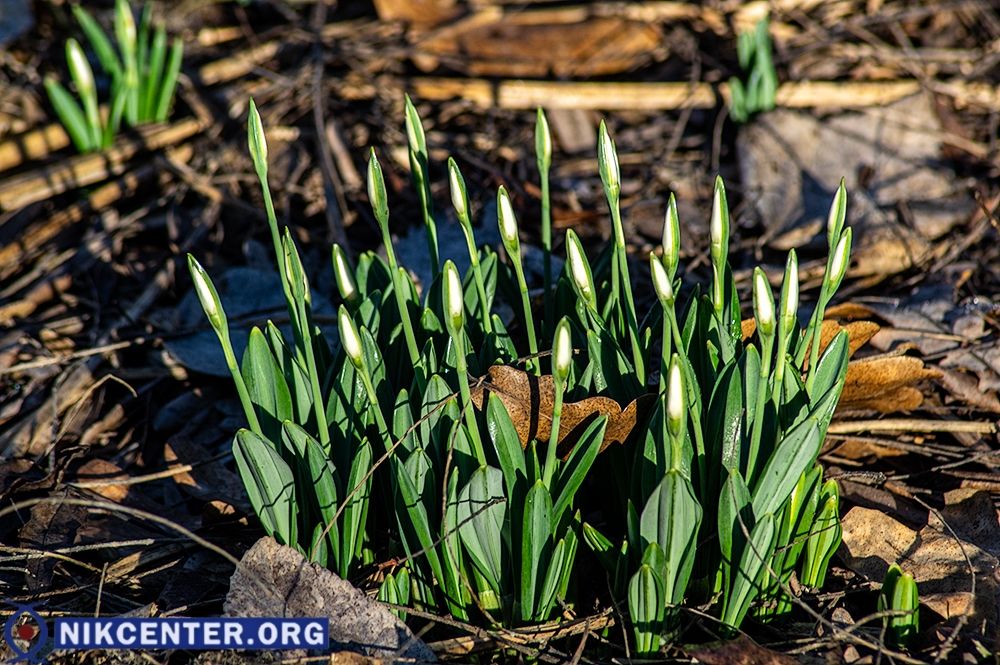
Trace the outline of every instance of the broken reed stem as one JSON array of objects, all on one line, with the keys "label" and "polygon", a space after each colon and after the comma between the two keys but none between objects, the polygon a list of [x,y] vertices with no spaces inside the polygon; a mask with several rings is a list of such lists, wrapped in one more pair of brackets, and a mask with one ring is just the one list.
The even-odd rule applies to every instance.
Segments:
[{"label": "broken reed stem", "polygon": [[[675,110],[689,108],[712,109],[718,104],[718,97],[729,100],[729,84],[673,82],[587,82],[467,79],[463,78],[415,77],[407,83],[413,94],[429,101],[442,101],[460,97],[481,106],[515,109],[533,109],[540,106],[550,109],[560,108],[590,110]],[[883,81],[798,81],[781,84],[776,95],[776,105],[780,108],[860,108],[885,105],[914,94],[925,88],[920,81],[903,79]],[[989,105],[1000,99],[1000,86],[958,82],[942,82],[933,84],[934,91],[949,95],[964,103]]]},{"label": "broken reed stem", "polygon": [[986,421],[946,421],[927,419],[883,419],[879,420],[865,420],[841,422],[833,422],[828,429],[827,434],[847,434],[865,432],[905,432],[916,433],[939,432],[983,434],[989,434],[997,431],[997,424]]}]

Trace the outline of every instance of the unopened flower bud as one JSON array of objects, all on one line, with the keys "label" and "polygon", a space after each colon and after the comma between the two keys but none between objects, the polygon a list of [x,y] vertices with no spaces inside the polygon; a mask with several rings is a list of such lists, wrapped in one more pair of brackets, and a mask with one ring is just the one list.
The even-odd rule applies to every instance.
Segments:
[{"label": "unopened flower bud", "polygon": [[679,261],[680,241],[679,218],[677,210],[675,196],[671,193],[665,215],[664,224],[662,235],[663,257],[668,276],[671,280],[675,275]]},{"label": "unopened flower bud", "polygon": [[464,293],[461,280],[457,269],[452,260],[446,260],[444,267],[444,295],[449,332],[455,335],[460,333],[464,324]]},{"label": "unopened flower bud", "polygon": [[660,259],[653,254],[650,254],[650,269],[655,292],[663,307],[668,307],[672,305],[675,297],[673,288],[669,276]]},{"label": "unopened flower bud", "polygon": [[538,165],[539,171],[547,171],[551,165],[552,142],[549,128],[545,114],[541,107],[537,109],[535,133],[535,140],[536,160]]},{"label": "unopened flower bud", "polygon": [[848,228],[842,235],[834,251],[833,258],[831,264],[830,273],[827,279],[828,284],[834,288],[839,285],[846,272],[849,262],[852,240],[852,229]]},{"label": "unopened flower bud", "polygon": [[753,288],[754,308],[758,331],[761,336],[768,337],[774,335],[775,325],[775,308],[772,290],[765,273],[760,267],[755,267],[754,272]]},{"label": "unopened flower bud", "polygon": [[454,159],[449,156],[448,163],[448,167],[450,191],[452,203],[460,222],[464,225],[469,222],[469,215],[468,211],[469,207],[466,186],[463,177]]},{"label": "unopened flower bud", "polygon": [[92,69],[79,43],[75,39],[71,38],[67,40],[65,49],[67,61],[71,76],[76,85],[82,99],[94,93],[95,85]]},{"label": "unopened flower bud", "polygon": [[569,321],[567,317],[563,317],[557,326],[553,344],[553,373],[559,382],[564,382],[569,374],[573,352]]},{"label": "unopened flower bud", "polygon": [[502,185],[498,191],[497,203],[499,227],[500,233],[505,247],[512,260],[519,261],[519,242],[517,221],[507,191]]},{"label": "unopened flower bud", "polygon": [[589,308],[596,309],[596,298],[591,271],[579,238],[573,230],[569,228],[566,235],[567,254],[574,283],[581,297]]},{"label": "unopened flower bud", "polygon": [[418,112],[409,96],[405,95],[405,127],[410,150],[418,154],[423,154],[426,150],[426,140],[421,120]]},{"label": "unopened flower bud", "polygon": [[782,311],[781,316],[787,327],[794,323],[797,317],[799,294],[799,284],[797,256],[793,248],[789,253],[786,264],[782,287],[781,302]]},{"label": "unopened flower bud", "polygon": [[684,420],[686,404],[686,396],[684,392],[684,383],[678,355],[674,354],[670,363],[667,396],[667,419],[668,429],[672,437],[680,436]]},{"label": "unopened flower bud", "polygon": [[253,99],[251,97],[249,107],[248,132],[248,144],[255,169],[259,177],[263,178],[267,171],[267,162],[268,152],[264,130],[262,125],[262,121]]},{"label": "unopened flower bud", "polygon": [[603,184],[610,198],[616,199],[620,192],[620,169],[615,145],[606,127],[606,123],[602,120],[599,131],[598,158],[599,169]]},{"label": "unopened flower bud", "polygon": [[197,260],[189,253],[188,260],[189,271],[197,296],[210,323],[218,334],[228,333],[226,317],[216,290],[210,278]]},{"label": "unopened flower bud", "polygon": [[362,343],[357,329],[353,320],[345,307],[341,304],[338,314],[338,321],[341,343],[342,347],[350,361],[358,370],[362,370],[364,366],[364,359]]},{"label": "unopened flower bud", "polygon": [[727,253],[729,238],[729,217],[724,185],[720,177],[717,177],[714,190],[710,227],[711,241],[711,254],[714,261],[721,264],[723,258]]},{"label": "unopened flower bud", "polygon": [[334,244],[332,250],[332,256],[335,279],[342,299],[348,302],[354,302],[358,296],[358,290],[352,271],[345,253],[339,244]]},{"label": "unopened flower bud", "polygon": [[845,181],[842,179],[835,196],[828,215],[827,229],[829,249],[832,251],[835,243],[839,241],[846,218],[847,194]]},{"label": "unopened flower bud", "polygon": [[384,235],[388,234],[388,210],[386,188],[381,168],[373,147],[370,152],[367,175],[367,190],[371,206]]}]

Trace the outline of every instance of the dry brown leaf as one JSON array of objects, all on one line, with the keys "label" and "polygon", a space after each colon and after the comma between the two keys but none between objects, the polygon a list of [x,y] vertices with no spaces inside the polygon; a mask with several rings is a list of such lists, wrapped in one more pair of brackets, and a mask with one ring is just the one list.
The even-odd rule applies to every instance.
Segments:
[{"label": "dry brown leaf", "polygon": [[704,645],[689,650],[689,654],[695,658],[698,662],[707,665],[792,665],[802,662],[790,656],[769,649],[758,644],[744,634],[740,634],[737,638],[729,641]]},{"label": "dry brown leaf", "polygon": [[843,393],[838,406],[839,410],[855,409],[860,410],[874,410],[884,413],[899,411],[910,411],[919,407],[923,400],[923,393],[912,385],[925,380],[940,378],[941,374],[936,370],[926,368],[922,360],[910,356],[894,355],[883,355],[849,362]]},{"label": "dry brown leaf", "polygon": [[442,59],[472,76],[522,77],[539,78],[550,76],[558,78],[605,76],[631,70],[649,61],[652,53],[664,50],[660,26],[616,17],[593,17],[567,22],[564,17],[544,12],[495,13],[485,12],[436,32],[419,43],[415,64],[426,71],[436,69]]},{"label": "dry brown leaf", "polygon": [[[926,525],[917,532],[880,510],[854,507],[843,517],[843,539],[840,554],[848,568],[872,581],[881,582],[890,564],[897,563],[918,582],[920,602],[947,619],[970,618],[969,625],[982,627],[986,634],[996,635],[1000,613],[1000,589],[994,572],[999,568],[996,556],[974,538],[984,535],[987,543],[1000,532],[995,511],[988,496],[983,500],[967,493],[947,493],[945,497],[947,506],[941,515],[949,522],[947,527],[933,513]],[[972,585],[970,561],[975,572],[976,584]],[[952,533],[960,534],[961,541]]]},{"label": "dry brown leaf", "polygon": [[[472,400],[477,408],[484,409],[485,392],[492,392],[500,399],[513,423],[523,447],[534,438],[543,443],[550,440],[555,391],[552,375],[534,376],[511,366],[495,365],[488,369],[486,380],[472,391]],[[557,450],[560,455],[567,455],[587,425],[602,414],[609,417],[601,447],[602,451],[612,444],[624,442],[640,420],[655,397],[651,395],[643,395],[630,403],[623,409],[616,401],[608,397],[596,396],[563,404]]]},{"label": "dry brown leaf", "polygon": [[457,11],[455,0],[373,0],[376,10],[380,19],[388,21],[399,20],[424,26],[428,26],[440,23],[454,16]]},{"label": "dry brown leaf", "polygon": [[[881,328],[878,324],[868,320],[862,321],[855,321],[842,325],[835,320],[828,318],[823,321],[821,328],[819,349],[822,354],[838,332],[842,329],[847,331],[848,335],[849,357],[853,356],[859,348],[868,343]],[[756,321],[752,318],[741,321],[742,336],[745,341],[756,331]]]}]

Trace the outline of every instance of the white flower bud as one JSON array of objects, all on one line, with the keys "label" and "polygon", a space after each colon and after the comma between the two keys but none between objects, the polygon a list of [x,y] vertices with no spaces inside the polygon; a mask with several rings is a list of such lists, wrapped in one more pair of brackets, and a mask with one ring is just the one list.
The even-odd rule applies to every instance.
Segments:
[{"label": "white flower bud", "polygon": [[592,309],[596,308],[596,300],[590,268],[579,239],[573,229],[568,229],[566,237],[567,254],[573,279],[576,286],[586,305]]},{"label": "white flower bud", "polygon": [[454,335],[460,332],[464,324],[464,293],[461,280],[457,269],[453,261],[447,260],[443,268],[444,276],[444,295],[449,331]]},{"label": "white flower bud", "polygon": [[353,302],[358,296],[357,286],[350,266],[343,250],[338,244],[334,244],[332,251],[334,273],[338,288],[342,298],[348,302]]},{"label": "white flower bud", "polygon": [[367,175],[367,191],[371,206],[384,235],[388,233],[388,212],[387,197],[383,174],[373,147],[370,152]]},{"label": "white flower bud", "polygon": [[405,95],[405,127],[410,150],[418,154],[423,154],[426,150],[426,140],[421,120],[418,113],[409,96]]},{"label": "white flower bud", "polygon": [[451,198],[453,206],[460,221],[464,225],[468,219],[468,207],[467,192],[464,179],[454,159],[449,157],[448,163],[449,181]]},{"label": "white flower bud", "polygon": [[81,98],[94,94],[95,84],[92,69],[79,43],[75,39],[71,38],[66,41],[66,57],[71,76],[76,85]]},{"label": "white flower bud", "polygon": [[829,275],[827,279],[829,285],[838,286],[844,275],[848,266],[852,240],[852,229],[848,228],[842,235],[834,252]]},{"label": "white flower bud", "polygon": [[759,334],[764,337],[769,337],[774,334],[775,326],[775,308],[773,294],[765,273],[759,266],[754,269],[753,292],[755,316],[757,320],[757,326]]},{"label": "white flower bud", "polygon": [[188,253],[188,260],[189,272],[194,285],[196,294],[210,323],[217,333],[228,332],[226,325],[226,317],[217,293],[209,277],[200,264],[192,255]]},{"label": "white flower bud", "polygon": [[502,185],[498,191],[497,207],[498,211],[499,230],[505,246],[511,256],[511,260],[519,260],[519,242],[517,221],[507,191]]},{"label": "white flower bud", "polygon": [[685,413],[686,399],[684,392],[684,383],[679,360],[677,354],[674,354],[670,363],[667,396],[667,421],[670,434],[675,437],[680,436]]},{"label": "white flower bud", "polygon": [[680,241],[679,218],[677,211],[675,195],[671,194],[669,198],[664,223],[662,235],[663,257],[668,275],[672,280],[679,262]]},{"label": "white flower bud", "polygon": [[364,359],[362,343],[357,329],[353,320],[345,307],[342,304],[339,309],[338,320],[341,343],[346,354],[352,363],[358,370],[362,370],[364,365]]},{"label": "white flower bud", "polygon": [[616,197],[620,191],[620,174],[619,163],[615,146],[604,121],[602,120],[599,131],[598,159],[599,170],[605,187],[612,197]]},{"label": "white flower bud", "polygon": [[655,292],[662,305],[668,307],[673,304],[675,296],[670,278],[660,259],[653,254],[650,254],[650,269]]},{"label": "white flower bud", "polygon": [[727,249],[729,232],[728,225],[728,213],[724,188],[721,178],[717,178],[714,190],[710,227],[712,260],[717,260],[723,256]]},{"label": "white flower bud", "polygon": [[556,330],[553,346],[553,373],[560,382],[565,381],[569,374],[573,351],[568,317],[563,317],[559,323]]},{"label": "white flower bud", "polygon": [[830,249],[834,248],[834,243],[838,241],[842,232],[846,217],[847,193],[844,180],[842,179],[835,196],[828,215],[827,229],[828,237],[828,244]]},{"label": "white flower bud", "polygon": [[782,287],[781,303],[782,311],[782,319],[786,321],[789,326],[796,320],[797,316],[799,296],[799,281],[797,256],[794,249],[789,252]]},{"label": "white flower bud", "polygon": [[540,171],[548,170],[551,164],[552,141],[549,128],[545,114],[540,106],[537,110],[536,120],[535,137],[536,160]]},{"label": "white flower bud", "polygon": [[136,27],[129,3],[125,0],[117,0],[115,9],[114,24],[116,35],[123,52],[127,55],[135,52],[136,46]]},{"label": "white flower bud", "polygon": [[259,175],[267,172],[267,162],[268,152],[265,135],[260,116],[253,99],[251,97],[249,108],[248,133],[248,143],[252,159],[254,163],[255,169]]}]

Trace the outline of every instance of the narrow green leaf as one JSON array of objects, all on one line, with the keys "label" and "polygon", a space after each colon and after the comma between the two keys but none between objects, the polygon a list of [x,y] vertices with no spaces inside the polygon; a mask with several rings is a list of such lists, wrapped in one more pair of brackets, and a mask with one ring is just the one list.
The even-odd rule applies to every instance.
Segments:
[{"label": "narrow green leaf", "polygon": [[96,148],[82,109],[78,103],[64,86],[52,78],[46,78],[44,84],[47,94],[60,121],[66,130],[77,150],[82,153],[90,152]]},{"label": "narrow green leaf", "polygon": [[530,621],[534,618],[538,600],[539,567],[548,556],[551,546],[552,504],[550,494],[542,482],[538,480],[527,493],[524,504],[522,542],[521,547],[520,606],[521,620]]},{"label": "narrow green leaf", "polygon": [[244,354],[242,364],[242,374],[264,436],[272,441],[281,440],[282,423],[293,418],[293,409],[291,395],[281,368],[271,351],[268,343],[260,329],[255,326],[251,329],[247,348]]},{"label": "narrow green leaf", "polygon": [[479,467],[460,493],[457,514],[461,539],[473,563],[498,595],[502,593],[502,532],[507,509],[505,498],[502,473],[497,469],[490,467]]},{"label": "narrow green leaf", "polygon": [[552,513],[551,532],[556,533],[563,516],[572,505],[576,494],[590,470],[600,451],[607,422],[607,416],[601,416],[593,421],[586,429],[565,462],[561,466],[554,484],[553,494],[556,498]]},{"label": "narrow green leaf", "polygon": [[266,531],[283,544],[297,547],[296,530],[297,512],[294,485],[294,477],[292,471],[271,444],[249,430],[241,429],[234,439],[233,452],[238,471],[243,481],[252,505]]}]

